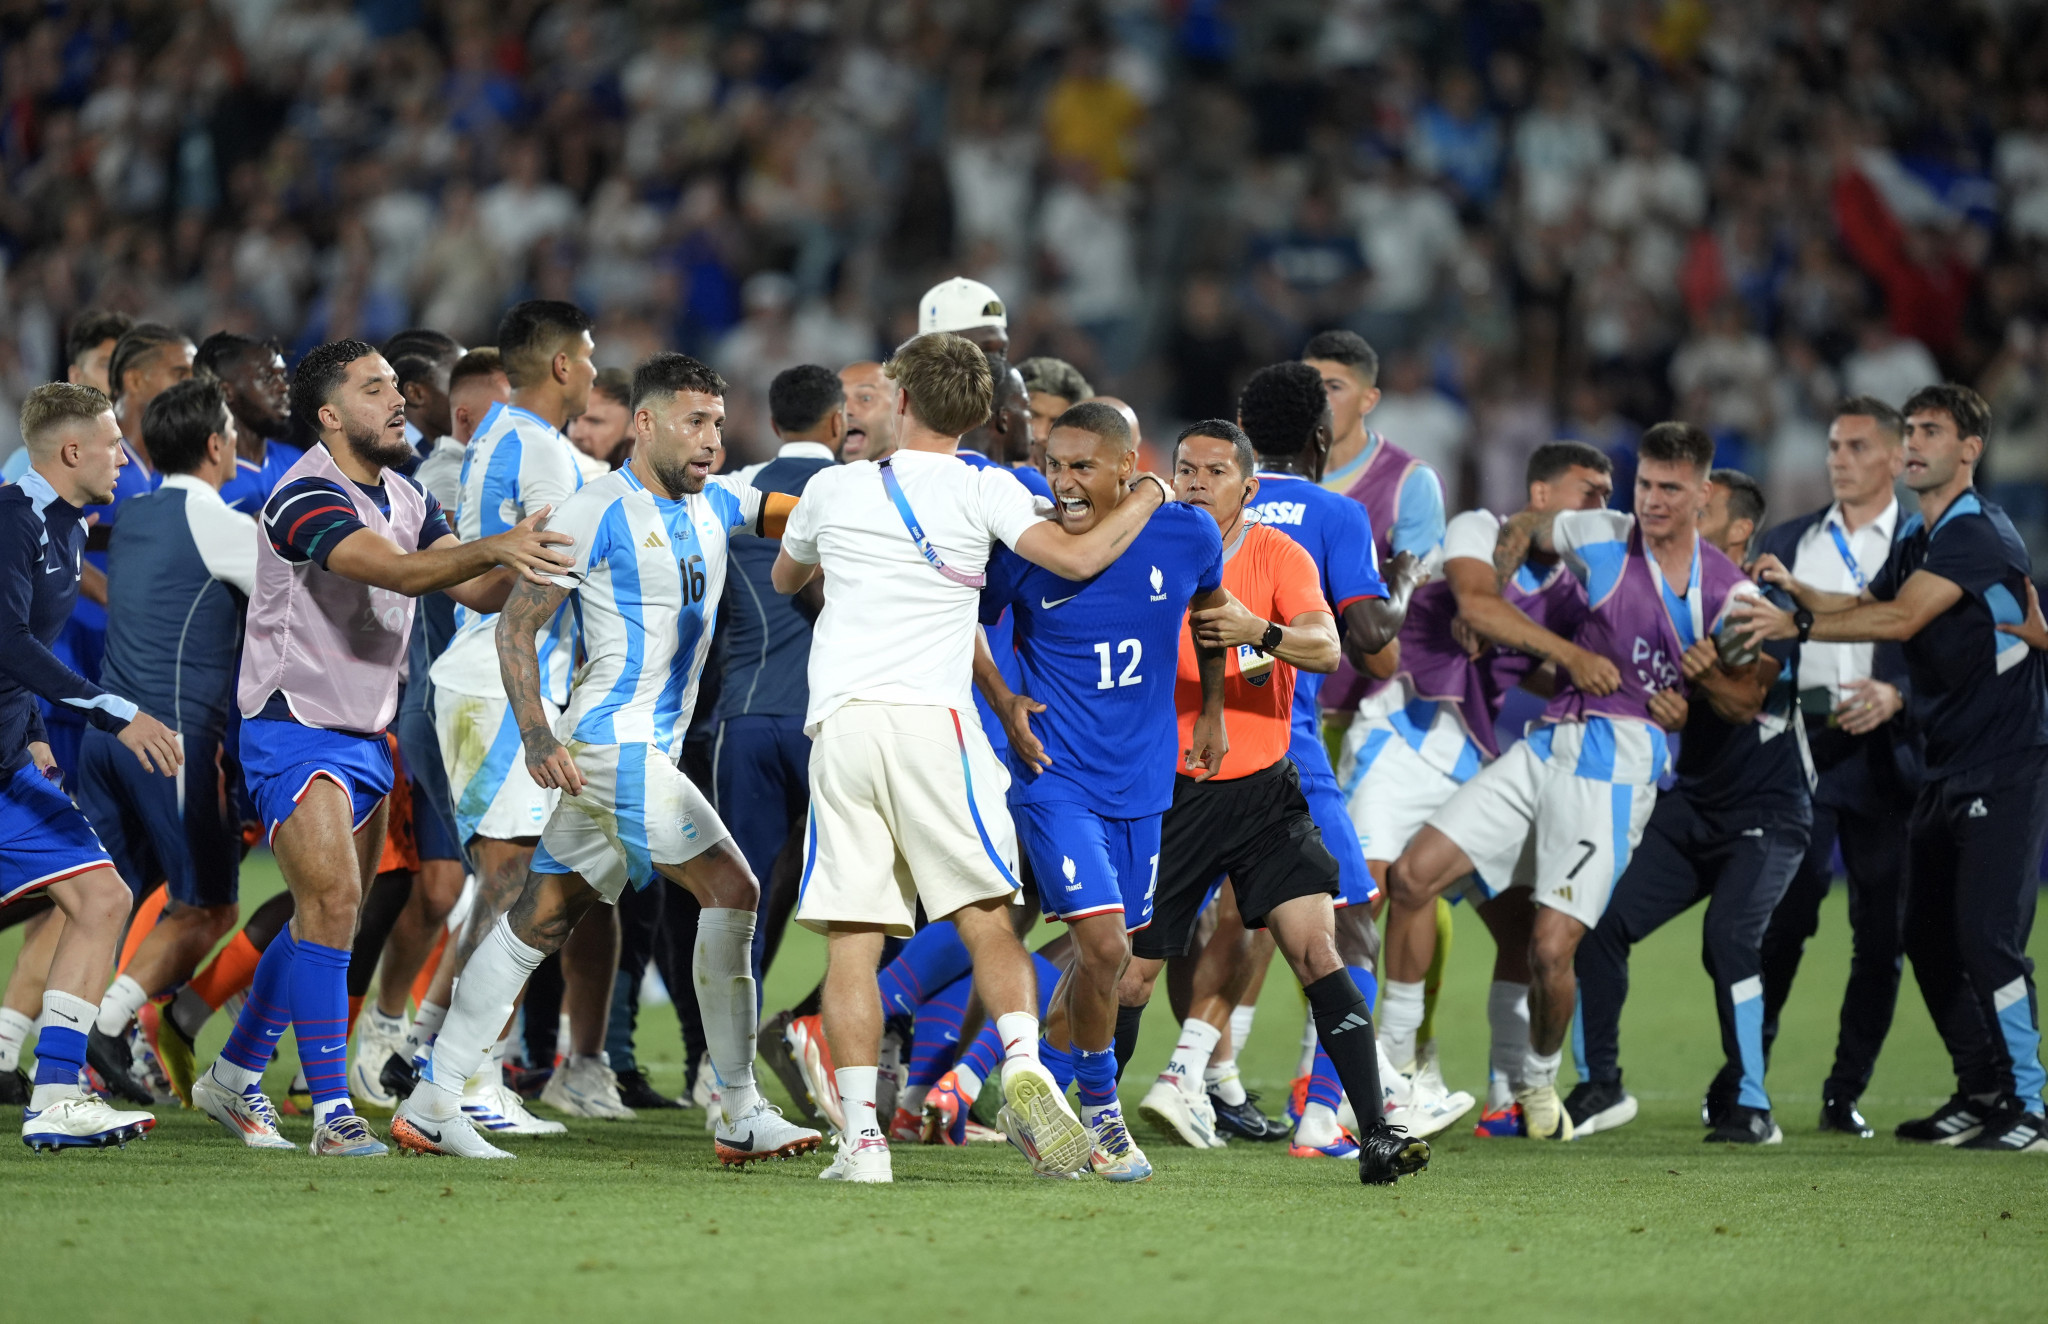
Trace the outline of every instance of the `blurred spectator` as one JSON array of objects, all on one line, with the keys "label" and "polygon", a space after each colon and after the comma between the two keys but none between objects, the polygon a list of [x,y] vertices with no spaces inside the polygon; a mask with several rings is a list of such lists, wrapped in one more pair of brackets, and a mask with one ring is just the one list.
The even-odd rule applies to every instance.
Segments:
[{"label": "blurred spectator", "polygon": [[1190,276],[1183,293],[1178,316],[1167,349],[1166,360],[1171,377],[1167,400],[1167,417],[1182,423],[1217,418],[1235,420],[1238,392],[1254,366],[1251,350],[1222,282],[1210,272]]},{"label": "blurred spectator", "polygon": [[1381,176],[1358,183],[1345,200],[1347,216],[1356,229],[1372,278],[1356,328],[1371,341],[1391,346],[1409,344],[1417,333],[1444,268],[1456,251],[1458,231],[1456,212],[1443,191],[1414,177],[1405,154],[1392,153]]},{"label": "blurred spectator", "polygon": [[1896,334],[1890,322],[1880,314],[1865,317],[1858,327],[1855,348],[1843,361],[1844,388],[1849,395],[1868,395],[1899,407],[1917,387],[1941,380],[1941,372],[1927,346],[1918,341]]},{"label": "blurred spectator", "polygon": [[1381,396],[1370,416],[1370,427],[1436,470],[1441,475],[1457,474],[1472,434],[1472,420],[1465,408],[1436,388],[1428,379],[1425,365],[1419,354],[1404,352],[1393,355],[1381,380]]}]

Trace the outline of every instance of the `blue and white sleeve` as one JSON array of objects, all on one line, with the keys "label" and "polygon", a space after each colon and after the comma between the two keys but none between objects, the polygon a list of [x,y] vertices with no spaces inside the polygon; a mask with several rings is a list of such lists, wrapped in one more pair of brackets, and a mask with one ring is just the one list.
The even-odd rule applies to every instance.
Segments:
[{"label": "blue and white sleeve", "polygon": [[1441,482],[1437,474],[1426,465],[1418,464],[1403,480],[1396,519],[1389,533],[1389,545],[1396,552],[1406,551],[1425,561],[1441,547],[1445,536],[1446,516]]}]

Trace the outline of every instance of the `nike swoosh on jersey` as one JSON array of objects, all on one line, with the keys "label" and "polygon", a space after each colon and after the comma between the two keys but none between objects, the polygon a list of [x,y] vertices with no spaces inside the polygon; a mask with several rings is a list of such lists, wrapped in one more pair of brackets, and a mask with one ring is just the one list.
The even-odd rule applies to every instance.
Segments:
[{"label": "nike swoosh on jersey", "polygon": [[1049,610],[1072,600],[1079,595],[1070,595],[1067,597],[1056,600],[1050,600],[1041,598],[1041,609],[1045,610]]}]

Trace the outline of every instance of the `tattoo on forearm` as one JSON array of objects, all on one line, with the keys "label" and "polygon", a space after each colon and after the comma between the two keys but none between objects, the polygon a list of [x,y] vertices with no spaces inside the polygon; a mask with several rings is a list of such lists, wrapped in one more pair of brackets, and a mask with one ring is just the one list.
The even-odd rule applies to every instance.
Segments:
[{"label": "tattoo on forearm", "polygon": [[553,615],[568,591],[552,586],[544,589],[523,581],[515,587],[501,614],[497,629],[497,645],[502,679],[516,723],[529,748],[553,738],[541,699],[541,681],[535,638]]},{"label": "tattoo on forearm", "polygon": [[1555,516],[1555,512],[1522,511],[1503,522],[1497,536],[1494,563],[1497,585],[1504,587],[1527,558],[1531,545],[1537,538],[1547,535]]}]

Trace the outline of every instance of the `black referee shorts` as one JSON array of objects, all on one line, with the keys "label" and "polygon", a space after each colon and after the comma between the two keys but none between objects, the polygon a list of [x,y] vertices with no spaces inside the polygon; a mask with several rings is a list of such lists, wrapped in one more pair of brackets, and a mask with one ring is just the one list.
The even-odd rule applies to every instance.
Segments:
[{"label": "black referee shorts", "polygon": [[1298,897],[1339,892],[1339,864],[1325,846],[1313,820],[1294,763],[1284,757],[1266,769],[1237,779],[1200,781],[1176,776],[1173,803],[1163,817],[1153,923],[1131,935],[1134,955],[1152,960],[1187,955],[1200,913],[1215,884],[1227,875],[1232,881],[1245,928],[1260,928],[1273,908]]}]

